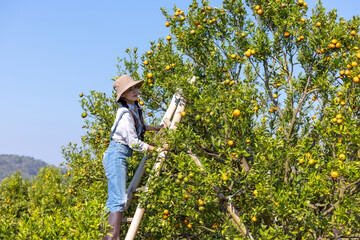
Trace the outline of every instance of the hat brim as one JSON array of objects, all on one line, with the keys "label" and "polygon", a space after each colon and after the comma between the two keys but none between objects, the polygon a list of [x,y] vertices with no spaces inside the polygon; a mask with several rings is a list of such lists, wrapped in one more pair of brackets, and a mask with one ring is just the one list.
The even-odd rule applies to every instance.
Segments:
[{"label": "hat brim", "polygon": [[129,88],[134,87],[141,88],[141,87],[144,83],[144,82],[142,79],[141,81],[137,81],[133,82],[130,84],[129,84],[126,86],[124,88],[121,92],[117,92],[117,95],[116,102],[120,102],[119,101],[123,93],[127,91]]}]

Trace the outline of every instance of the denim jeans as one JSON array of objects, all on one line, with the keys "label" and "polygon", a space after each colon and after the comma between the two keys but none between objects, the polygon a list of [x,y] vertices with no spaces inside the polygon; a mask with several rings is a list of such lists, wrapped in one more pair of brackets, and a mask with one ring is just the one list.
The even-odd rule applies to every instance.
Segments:
[{"label": "denim jeans", "polygon": [[108,148],[105,152],[103,156],[103,164],[106,176],[108,180],[108,199],[106,203],[106,207],[109,212],[113,212],[118,211],[123,212],[126,204],[127,199],[126,190],[126,185],[128,165],[126,159],[132,155],[132,150],[129,146],[118,143],[111,141]]}]

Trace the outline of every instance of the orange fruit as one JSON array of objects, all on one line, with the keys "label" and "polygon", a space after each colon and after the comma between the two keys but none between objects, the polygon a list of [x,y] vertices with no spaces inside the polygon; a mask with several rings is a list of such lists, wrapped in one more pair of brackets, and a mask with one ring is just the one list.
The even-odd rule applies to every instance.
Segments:
[{"label": "orange fruit", "polygon": [[186,112],[182,111],[181,114],[181,115],[183,118],[186,114]]},{"label": "orange fruit", "polygon": [[337,178],[338,177],[338,173],[336,171],[332,171],[331,174],[332,179],[333,178]]},{"label": "orange fruit", "polygon": [[290,33],[286,31],[285,33],[284,31],[284,37],[289,37],[290,35]]},{"label": "orange fruit", "polygon": [[168,40],[172,40],[170,39],[172,38],[171,35],[169,35],[165,38]]},{"label": "orange fruit", "polygon": [[231,140],[229,140],[228,143],[229,146],[231,146],[235,143]]},{"label": "orange fruit", "polygon": [[240,114],[241,113],[240,110],[236,109],[233,111],[233,116],[238,117]]},{"label": "orange fruit", "polygon": [[223,181],[227,181],[229,179],[227,174],[225,173],[223,173],[221,177]]},{"label": "orange fruit", "polygon": [[149,78],[151,78],[153,75],[153,73],[148,73],[147,76]]},{"label": "orange fruit", "polygon": [[321,27],[321,22],[317,22],[316,25],[317,27]]},{"label": "orange fruit", "polygon": [[254,216],[250,219],[254,222],[257,222],[258,220],[256,216]]},{"label": "orange fruit", "polygon": [[168,70],[172,69],[171,68],[168,64],[165,69]]},{"label": "orange fruit", "polygon": [[312,165],[316,162],[315,161],[314,159],[310,159],[309,162],[310,165]]},{"label": "orange fruit", "polygon": [[231,54],[231,58],[234,59],[238,56],[235,54]]},{"label": "orange fruit", "polygon": [[148,65],[149,63],[148,59],[147,61],[146,59],[144,62],[145,65]]},{"label": "orange fruit", "polygon": [[263,13],[263,11],[264,10],[261,9],[257,10],[257,14],[260,15],[264,14]]},{"label": "orange fruit", "polygon": [[169,214],[169,212],[166,208],[163,213],[167,215]]},{"label": "orange fruit", "polygon": [[359,81],[359,76],[358,78],[357,76],[353,78],[353,82],[356,83],[360,82]]},{"label": "orange fruit", "polygon": [[170,25],[169,21],[168,23],[167,21],[165,24],[166,27],[169,27]]},{"label": "orange fruit", "polygon": [[250,51],[246,51],[245,54],[246,57],[250,57],[251,56],[251,52]]}]

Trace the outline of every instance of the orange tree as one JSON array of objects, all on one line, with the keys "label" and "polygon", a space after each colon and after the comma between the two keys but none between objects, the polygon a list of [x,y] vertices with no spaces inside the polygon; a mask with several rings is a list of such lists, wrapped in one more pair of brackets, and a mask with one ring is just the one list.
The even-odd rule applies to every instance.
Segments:
[{"label": "orange tree", "polygon": [[[156,122],[167,107],[173,94],[180,93],[186,101],[186,108],[181,122],[175,131],[166,130],[163,138],[169,145],[169,152],[158,173],[151,169],[155,158],[148,160],[142,185],[150,175],[147,191],[137,195],[127,214],[130,218],[138,202],[147,210],[136,236],[140,239],[315,239],[357,235],[359,231],[359,191],[360,187],[359,158],[359,76],[359,17],[347,21],[338,17],[335,10],[326,12],[320,2],[311,12],[303,0],[261,0],[255,1],[225,0],[219,9],[205,1],[192,3],[186,12],[176,8],[171,12],[163,11],[170,32],[168,36],[151,43],[151,48],[140,56],[137,49],[127,49],[129,57],[119,61],[119,74],[128,73],[136,79],[147,81],[142,88],[140,103],[146,112],[148,123]],[[71,239],[96,239],[107,231],[98,226],[106,221],[100,217],[106,200],[106,181],[102,167],[102,154],[106,149],[116,109],[115,96],[93,91],[86,95],[80,94],[86,133],[82,138],[82,146],[72,143],[62,149],[65,160],[62,169],[44,168],[32,182],[25,181],[18,174],[6,179],[0,184],[1,196],[0,237],[11,237],[15,239],[45,239],[61,237]],[[136,153],[129,161],[129,182],[143,154]],[[151,141],[155,133],[146,133],[146,141]],[[188,83],[194,76],[195,82]],[[126,224],[122,234],[127,230]]]},{"label": "orange tree", "polygon": [[[169,36],[151,44],[151,49],[143,54],[139,63],[136,52],[129,51],[129,58],[123,61],[124,71],[147,82],[142,91],[142,100],[148,109],[158,110],[165,109],[172,95],[180,89],[187,103],[182,122],[175,132],[168,131],[166,137],[170,150],[158,176],[151,178],[148,192],[141,197],[142,204],[148,209],[140,232],[146,237],[172,236],[172,238],[243,238],[241,226],[245,226],[253,238],[313,239],[355,235],[359,230],[359,173],[359,76],[359,17],[354,17],[350,22],[338,17],[335,10],[327,12],[320,2],[310,13],[306,2],[300,0],[246,1],[224,0],[222,8],[212,7],[208,1],[192,2],[187,13],[175,7],[173,13],[163,10],[166,20],[165,26],[170,28]],[[234,208],[240,224],[234,224],[225,208],[226,204]],[[197,156],[203,166],[196,165],[193,156]],[[196,80],[193,84],[188,83],[193,76]],[[226,197],[219,198],[219,191]]]}]

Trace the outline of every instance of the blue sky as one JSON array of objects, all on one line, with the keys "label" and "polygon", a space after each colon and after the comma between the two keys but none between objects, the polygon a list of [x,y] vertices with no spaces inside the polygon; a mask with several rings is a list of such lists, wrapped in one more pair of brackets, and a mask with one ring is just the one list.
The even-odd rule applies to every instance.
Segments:
[{"label": "blue sky", "polygon": [[[34,0],[30,1],[20,0],[10,1],[0,0],[0,154],[15,154],[29,156],[57,165],[62,162],[61,147],[71,142],[79,142],[84,130],[80,127],[84,124],[81,115],[82,111],[79,101],[79,92],[87,93],[94,90],[111,94],[113,81],[109,80],[116,75],[117,57],[126,57],[124,49],[138,47],[141,53],[149,49],[149,41],[168,35],[169,29],[164,26],[165,19],[161,12],[160,6],[172,11],[174,4],[187,12],[187,6],[193,1],[181,0],[124,1],[114,0],[95,1],[91,0],[63,1]],[[358,13],[359,3],[355,0],[327,0],[323,2],[327,9],[338,8],[338,15],[349,19]],[[220,0],[212,1],[211,6],[220,6]],[[308,6],[313,7],[316,1],[308,0]]]}]

